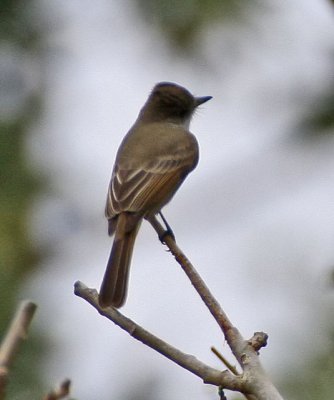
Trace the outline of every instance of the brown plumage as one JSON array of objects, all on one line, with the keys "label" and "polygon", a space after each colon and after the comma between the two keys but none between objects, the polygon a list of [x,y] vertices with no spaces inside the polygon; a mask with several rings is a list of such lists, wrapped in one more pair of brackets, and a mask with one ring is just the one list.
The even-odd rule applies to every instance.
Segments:
[{"label": "brown plumage", "polygon": [[191,117],[197,106],[209,100],[211,96],[201,97],[194,97],[184,88],[176,84],[164,82],[156,85],[140,113],[135,123],[123,140],[118,151],[109,187],[105,212],[108,222],[109,235],[115,234],[114,240],[100,292],[99,301],[102,306],[122,307],[126,299],[129,270],[134,243],[138,230],[143,219],[159,212],[164,205],[169,202],[186,177],[196,166],[198,162],[198,144],[196,138],[188,130]]}]

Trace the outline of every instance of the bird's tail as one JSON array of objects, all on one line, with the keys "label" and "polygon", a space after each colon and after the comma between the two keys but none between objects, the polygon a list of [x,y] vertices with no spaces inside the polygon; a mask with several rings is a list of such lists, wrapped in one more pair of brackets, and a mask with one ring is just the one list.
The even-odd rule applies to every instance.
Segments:
[{"label": "bird's tail", "polygon": [[112,306],[119,309],[125,303],[127,292],[129,274],[130,264],[134,246],[136,236],[140,225],[140,220],[130,230],[126,229],[127,227],[126,215],[121,213],[118,217],[118,219],[115,236],[105,273],[100,290],[99,299],[99,304],[103,307]]}]

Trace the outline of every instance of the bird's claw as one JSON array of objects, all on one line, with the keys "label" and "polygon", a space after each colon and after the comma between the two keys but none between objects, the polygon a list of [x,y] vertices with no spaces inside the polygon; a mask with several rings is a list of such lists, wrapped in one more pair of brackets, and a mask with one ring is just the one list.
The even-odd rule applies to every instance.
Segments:
[{"label": "bird's claw", "polygon": [[165,239],[168,235],[169,236],[173,239],[174,242],[175,240],[175,236],[173,232],[169,226],[163,233],[159,235],[159,239],[163,245],[164,243],[165,245]]}]

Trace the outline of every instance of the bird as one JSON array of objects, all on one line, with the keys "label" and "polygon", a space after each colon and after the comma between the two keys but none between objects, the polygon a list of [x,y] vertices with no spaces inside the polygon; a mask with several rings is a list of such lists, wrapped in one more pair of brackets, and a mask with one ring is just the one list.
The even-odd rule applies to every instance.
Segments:
[{"label": "bird", "polygon": [[125,136],[119,147],[116,157],[108,190],[105,212],[108,223],[108,234],[114,237],[113,244],[99,293],[99,305],[104,308],[110,306],[117,308],[122,307],[126,301],[130,266],[135,240],[142,221],[158,214],[161,210],[172,198],[189,173],[197,166],[199,158],[199,146],[196,138],[189,130],[190,121],[197,107],[210,100],[212,96],[195,97],[185,88],[175,83],[169,82],[161,82],[155,85],[134,124]]}]

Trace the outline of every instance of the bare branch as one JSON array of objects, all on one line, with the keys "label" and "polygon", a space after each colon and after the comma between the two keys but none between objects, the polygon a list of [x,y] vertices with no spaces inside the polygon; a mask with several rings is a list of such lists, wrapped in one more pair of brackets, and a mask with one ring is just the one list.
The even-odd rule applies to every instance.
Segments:
[{"label": "bare branch", "polygon": [[165,231],[164,229],[155,216],[151,216],[149,221],[157,233],[159,237],[163,237],[164,242],[169,249],[171,253],[182,268],[207,307],[224,333],[225,338],[235,356],[240,363],[240,357],[238,357],[238,348],[243,339],[239,331],[233,325],[224,311],[196,270],[189,260],[177,245],[174,238],[170,235],[164,235]]},{"label": "bare branch", "polygon": [[8,379],[9,369],[12,364],[21,342],[27,338],[28,329],[34,315],[37,305],[29,301],[23,301],[19,306],[12,320],[6,335],[0,346],[0,400],[4,399],[5,393],[5,389]]},{"label": "bare branch", "polygon": [[70,394],[70,388],[71,382],[69,379],[65,379],[59,386],[57,389],[53,390],[46,395],[43,399],[44,400],[59,400],[64,398]]},{"label": "bare branch", "polygon": [[260,362],[258,353],[259,349],[265,346],[267,342],[267,335],[263,333],[257,333],[248,341],[244,339],[238,330],[229,319],[202,279],[193,266],[175,242],[172,234],[167,233],[155,217],[150,217],[149,221],[167,246],[190,280],[196,290],[222,330],[226,340],[242,369],[242,373],[237,375],[227,371],[222,372],[205,364],[193,356],[182,352],[149,332],[126,317],[113,307],[101,308],[98,301],[98,292],[94,289],[90,289],[80,282],[75,283],[75,294],[89,302],[101,315],[109,319],[136,339],[155,350],[177,364],[201,378],[203,382],[219,386],[223,397],[223,389],[237,391],[244,394],[247,399],[258,400],[284,400],[266,374]]},{"label": "bare branch", "polygon": [[263,346],[264,348],[267,344],[268,336],[266,333],[262,332],[255,332],[253,336],[249,341],[248,339],[248,343],[257,353]]},{"label": "bare branch", "polygon": [[267,400],[282,399],[276,388],[267,377],[259,359],[258,352],[260,348],[265,346],[267,342],[267,335],[263,333],[257,333],[248,341],[244,339],[238,329],[232,323],[222,308],[189,260],[177,245],[173,235],[166,233],[164,229],[155,216],[151,216],[148,220],[156,231],[159,238],[163,238],[163,242],[167,245],[171,253],[187,275],[192,284],[213,316],[220,327],[230,348],[243,370],[243,376],[246,382],[250,383],[250,388],[246,392],[254,395],[259,400]]},{"label": "bare branch", "polygon": [[98,294],[96,290],[87,288],[82,282],[75,282],[75,294],[90,303],[100,314],[113,322],[127,332],[136,339],[155,350],[177,364],[201,378],[206,383],[219,386],[221,385],[230,390],[237,391],[245,391],[245,384],[241,377],[233,376],[230,372],[226,371],[222,372],[211,367],[205,364],[192,355],[184,353],[149,332],[130,319],[126,317],[117,310],[111,307],[104,308],[100,307],[98,300]]},{"label": "bare branch", "polygon": [[230,363],[213,345],[211,348],[211,350],[216,356],[227,368],[229,370],[235,375],[237,376],[240,375],[235,366]]}]

